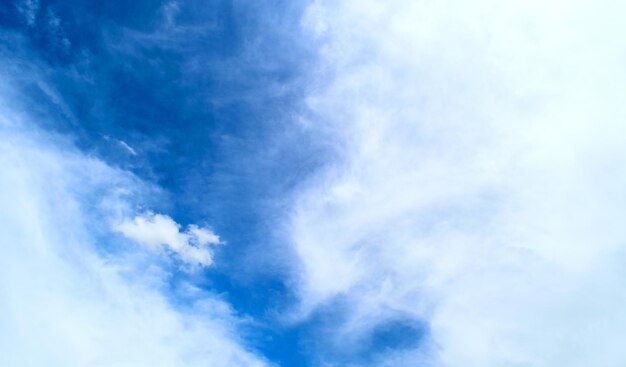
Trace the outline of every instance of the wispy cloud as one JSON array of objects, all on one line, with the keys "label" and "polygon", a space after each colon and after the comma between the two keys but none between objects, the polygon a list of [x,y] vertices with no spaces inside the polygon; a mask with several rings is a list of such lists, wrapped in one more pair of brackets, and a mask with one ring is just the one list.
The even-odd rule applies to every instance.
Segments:
[{"label": "wispy cloud", "polygon": [[[225,302],[208,290],[197,290],[189,283],[185,306],[173,306],[162,284],[171,276],[170,269],[143,260],[141,251],[115,250],[116,242],[108,223],[123,223],[121,229],[131,237],[148,245],[167,245],[184,260],[202,264],[210,264],[210,254],[202,246],[219,243],[219,237],[204,228],[191,226],[181,234],[176,223],[164,215],[145,215],[124,223],[138,203],[149,203],[147,196],[157,192],[128,172],[113,168],[99,160],[80,153],[67,139],[39,130],[16,96],[3,90],[0,96],[0,208],[0,251],[0,366],[42,365],[51,366],[118,366],[139,365],[162,366],[266,366],[267,362],[246,349],[239,330],[246,324]],[[199,246],[194,253],[191,246]]]},{"label": "wispy cloud", "polygon": [[618,280],[625,275],[622,268],[626,207],[621,188],[626,182],[626,152],[621,142],[626,114],[622,101],[626,76],[621,65],[626,46],[621,36],[625,27],[615,15],[624,8],[613,2],[437,2],[315,1],[304,22],[319,43],[322,59],[320,89],[309,96],[309,105],[337,145],[338,157],[299,196],[290,224],[290,234],[301,259],[300,290],[303,311],[328,307],[339,298],[351,305],[334,323],[328,339],[341,349],[346,340],[373,333],[377,327],[390,323],[400,314],[429,325],[418,345],[382,351],[381,365],[493,366],[616,365],[626,357],[618,341],[626,331],[626,319],[621,309],[626,290]]},{"label": "wispy cloud", "polygon": [[29,27],[35,26],[37,15],[40,9],[40,5],[38,0],[23,0],[16,3],[17,11],[23,16],[24,20]]}]

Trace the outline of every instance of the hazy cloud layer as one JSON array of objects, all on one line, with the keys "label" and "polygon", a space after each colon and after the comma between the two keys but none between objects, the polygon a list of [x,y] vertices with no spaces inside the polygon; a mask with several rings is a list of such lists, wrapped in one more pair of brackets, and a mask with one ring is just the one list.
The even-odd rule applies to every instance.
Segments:
[{"label": "hazy cloud layer", "polygon": [[283,366],[616,367],[626,360],[625,276],[626,211],[625,78],[624,5],[612,0],[528,1],[337,0],[249,2],[233,1],[135,1],[122,7],[108,2],[17,0],[0,9],[0,259],[0,366],[267,366],[273,361]]},{"label": "hazy cloud layer", "polygon": [[616,2],[460,1],[404,1],[392,2],[348,1],[314,1],[303,22],[319,44],[321,59],[319,88],[307,98],[319,124],[336,143],[337,158],[301,191],[290,224],[290,234],[302,262],[300,278],[301,315],[334,304],[338,298],[351,305],[328,334],[338,350],[402,316],[429,326],[414,345],[383,351],[375,360],[382,365],[489,366],[617,366],[626,356],[619,342],[626,333],[626,319],[621,306],[626,299],[623,277],[626,202],[622,193],[626,180],[626,150],[623,145],[625,110],[622,100],[625,85],[623,24],[617,15],[625,9]]}]

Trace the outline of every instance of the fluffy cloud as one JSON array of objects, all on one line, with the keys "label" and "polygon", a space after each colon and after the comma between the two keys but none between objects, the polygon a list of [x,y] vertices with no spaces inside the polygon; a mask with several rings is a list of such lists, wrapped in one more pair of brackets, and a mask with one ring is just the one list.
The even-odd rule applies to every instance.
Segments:
[{"label": "fluffy cloud", "polygon": [[128,238],[142,245],[152,249],[157,249],[164,247],[177,255],[183,262],[193,266],[209,266],[212,262],[212,253],[208,245],[213,245],[220,244],[220,240],[218,236],[209,229],[201,228],[195,225],[189,225],[186,231],[180,233],[180,225],[166,215],[147,213],[130,220],[126,220],[114,226],[114,230],[118,231]]},{"label": "fluffy cloud", "polygon": [[304,23],[318,41],[322,60],[320,87],[307,99],[320,125],[337,144],[337,157],[299,195],[290,224],[290,235],[302,262],[300,289],[303,315],[340,297],[351,305],[332,333],[338,345],[358,339],[400,316],[427,323],[429,332],[414,346],[389,352],[378,360],[382,365],[491,366],[617,366],[626,356],[619,342],[626,333],[626,320],[621,306],[626,298],[626,288],[618,280],[623,278],[626,203],[622,190],[626,182],[626,152],[622,143],[626,113],[621,100],[625,87],[623,25],[616,15],[623,11],[616,2],[456,1],[406,1],[401,2],[349,1],[314,1]]}]

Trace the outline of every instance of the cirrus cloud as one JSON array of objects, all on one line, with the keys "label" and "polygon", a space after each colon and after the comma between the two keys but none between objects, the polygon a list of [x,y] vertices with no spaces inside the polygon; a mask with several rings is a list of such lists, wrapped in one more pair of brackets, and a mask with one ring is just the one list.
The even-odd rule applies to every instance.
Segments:
[{"label": "cirrus cloud", "polygon": [[336,144],[337,158],[299,193],[288,228],[301,263],[299,278],[302,317],[333,307],[338,299],[350,306],[336,318],[326,340],[337,350],[397,321],[398,316],[428,325],[421,335],[407,334],[415,343],[379,351],[374,363],[383,365],[488,366],[616,366],[626,357],[618,341],[626,334],[626,319],[621,309],[626,289],[619,281],[623,276],[626,203],[621,189],[626,183],[626,165],[623,141],[626,111],[621,100],[626,78],[622,65],[626,47],[621,36],[625,28],[616,15],[625,9],[615,2],[461,1],[405,1],[395,2],[318,0],[311,5],[304,23],[318,43],[321,60],[319,85],[307,99],[319,125]]}]

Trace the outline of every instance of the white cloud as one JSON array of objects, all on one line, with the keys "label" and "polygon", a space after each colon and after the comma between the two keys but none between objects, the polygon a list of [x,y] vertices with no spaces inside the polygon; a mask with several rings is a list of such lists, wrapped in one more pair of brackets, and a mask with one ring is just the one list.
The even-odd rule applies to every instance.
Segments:
[{"label": "white cloud", "polygon": [[121,146],[127,150],[132,156],[137,155],[137,154],[136,150],[129,145],[125,142],[121,140],[119,142]]},{"label": "white cloud", "polygon": [[201,228],[196,225],[189,225],[187,231],[191,237],[195,238],[195,240],[198,244],[202,246],[210,244],[214,245],[222,243],[217,235],[210,230],[205,228]]},{"label": "white cloud", "polygon": [[412,1],[348,1],[314,1],[304,23],[319,42],[322,64],[319,75],[331,75],[309,98],[309,105],[319,118],[316,122],[338,142],[339,161],[333,162],[300,193],[290,224],[290,236],[303,264],[300,285],[303,312],[325,305],[337,295],[351,300],[351,311],[341,326],[333,329],[339,340],[370,331],[399,313],[429,323],[430,332],[422,350],[402,350],[386,358],[411,366],[426,361],[438,366],[618,366],[626,357],[620,342],[626,334],[626,318],[621,306],[626,299],[626,289],[618,279],[623,279],[626,203],[622,192],[626,182],[626,150],[623,145],[625,110],[622,98],[626,82],[622,64],[626,49],[620,3],[607,1],[542,2],[536,1]]},{"label": "white cloud", "polygon": [[[58,137],[39,131],[27,122],[29,117],[19,113],[20,100],[6,98],[4,89],[0,98],[0,234],[0,366],[117,366],[223,366],[266,366],[266,361],[247,350],[239,334],[245,322],[235,315],[228,304],[206,290],[191,298],[184,308],[172,306],[161,289],[168,271],[147,264],[139,254],[128,251],[119,254],[106,252],[114,243],[107,222],[127,216],[134,202],[154,191],[129,174],[112,168],[98,160],[84,156]],[[191,225],[188,234],[172,233],[163,228],[161,236],[170,236],[181,245],[189,246],[189,240],[200,246],[218,242],[218,238],[208,231]],[[160,221],[167,223],[167,217],[155,215],[145,220],[149,229]],[[137,232],[157,245],[161,237]],[[205,255],[187,255],[198,261],[207,261]]]},{"label": "white cloud", "polygon": [[212,264],[212,252],[208,245],[213,245],[220,244],[219,237],[210,230],[193,225],[189,226],[186,231],[180,232],[180,225],[166,215],[152,213],[148,212],[131,220],[126,220],[114,226],[114,230],[121,233],[126,237],[142,245],[155,250],[164,247],[176,254],[182,261],[190,265],[208,266]]}]

